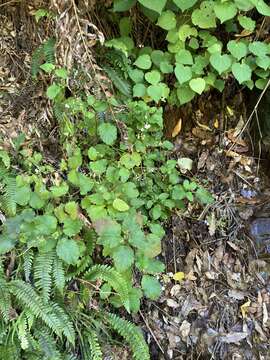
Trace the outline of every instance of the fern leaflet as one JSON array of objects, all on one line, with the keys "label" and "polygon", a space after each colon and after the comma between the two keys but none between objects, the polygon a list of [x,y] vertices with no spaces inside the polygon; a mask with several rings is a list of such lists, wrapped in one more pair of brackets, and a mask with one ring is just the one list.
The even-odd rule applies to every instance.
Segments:
[{"label": "fern leaflet", "polygon": [[36,259],[34,266],[34,274],[35,284],[38,290],[40,290],[43,298],[45,302],[48,302],[50,297],[51,288],[52,282],[51,274],[53,261],[55,256],[55,252],[54,251],[50,251],[50,252],[43,253],[39,253]]}]

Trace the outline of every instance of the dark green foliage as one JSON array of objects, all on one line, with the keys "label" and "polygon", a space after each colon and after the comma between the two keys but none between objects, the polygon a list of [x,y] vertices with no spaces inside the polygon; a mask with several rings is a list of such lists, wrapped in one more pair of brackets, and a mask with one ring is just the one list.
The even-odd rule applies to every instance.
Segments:
[{"label": "dark green foliage", "polygon": [[56,64],[55,63],[55,39],[51,38],[50,38],[38,47],[34,52],[32,56],[31,69],[31,73],[34,78],[36,78],[40,70],[40,66],[44,63]]}]

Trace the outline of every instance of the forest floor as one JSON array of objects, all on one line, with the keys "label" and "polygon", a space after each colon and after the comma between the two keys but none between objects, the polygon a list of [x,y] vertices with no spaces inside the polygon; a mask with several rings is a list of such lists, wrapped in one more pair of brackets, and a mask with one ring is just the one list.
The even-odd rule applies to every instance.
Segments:
[{"label": "forest floor", "polygon": [[[181,216],[175,213],[166,225],[167,232],[163,242],[162,256],[166,265],[166,272],[159,278],[163,285],[163,293],[158,301],[144,301],[141,312],[133,319],[146,332],[153,359],[270,359],[270,314],[269,251],[265,235],[270,230],[269,179],[262,167],[267,166],[265,155],[261,153],[261,159],[255,158],[256,150],[245,126],[248,116],[245,94],[230,88],[230,93],[224,96],[222,108],[219,96],[213,93],[201,97],[192,108],[192,113],[181,111],[176,116],[169,110],[165,111],[166,136],[173,138],[174,146],[172,157],[177,158],[188,158],[193,162],[192,173],[214,196],[215,202],[204,208],[191,204]],[[33,19],[21,27],[22,21],[13,14],[6,15],[0,8],[1,27],[0,32],[0,126],[1,136],[8,148],[11,140],[23,132],[26,136],[26,142],[43,152],[50,163],[55,161],[57,141],[48,103],[44,95],[44,84],[32,82],[29,70],[31,55],[39,36],[43,37],[47,30],[43,28],[31,38],[37,28]],[[121,359],[130,357],[122,353],[116,358]],[[221,122],[226,131],[219,131]]]}]

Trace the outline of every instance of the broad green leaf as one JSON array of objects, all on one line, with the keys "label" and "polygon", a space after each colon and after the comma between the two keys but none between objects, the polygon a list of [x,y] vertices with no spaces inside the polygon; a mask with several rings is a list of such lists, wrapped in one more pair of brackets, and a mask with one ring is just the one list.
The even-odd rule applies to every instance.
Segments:
[{"label": "broad green leaf", "polygon": [[40,64],[40,68],[46,72],[46,73],[50,73],[55,69],[55,65],[50,63],[45,63],[41,65]]},{"label": "broad green leaf", "polygon": [[130,246],[120,246],[114,251],[112,256],[113,258],[116,269],[120,272],[124,272],[130,268],[133,265],[134,261],[134,253]]},{"label": "broad green leaf", "polygon": [[193,24],[198,26],[203,29],[214,28],[216,27],[216,16],[214,10],[214,2],[212,1],[203,1],[200,6],[200,9],[197,9],[193,11],[192,16],[192,22]]},{"label": "broad green leaf", "polygon": [[77,219],[68,218],[64,220],[63,225],[63,230],[64,234],[71,237],[77,234],[81,231],[82,227],[82,223],[81,221]]},{"label": "broad green leaf", "polygon": [[177,90],[177,96],[179,100],[181,106],[191,101],[195,96],[195,92],[189,88],[190,87],[184,85],[184,86],[179,87]]},{"label": "broad green leaf", "polygon": [[81,150],[78,148],[76,148],[73,152],[72,157],[71,155],[68,159],[68,165],[70,169],[76,169],[82,165],[82,161]]},{"label": "broad green leaf", "polygon": [[70,215],[71,219],[75,220],[78,216],[78,205],[75,201],[71,201],[65,204],[65,211]]},{"label": "broad green leaf", "polygon": [[230,1],[226,1],[228,2],[222,2],[215,4],[214,9],[216,15],[222,23],[233,18],[234,18],[237,13],[237,8],[234,2]]},{"label": "broad green leaf", "polygon": [[231,54],[238,60],[239,60],[246,56],[248,52],[248,50],[247,46],[244,42],[232,40],[227,44],[227,47]]},{"label": "broad green leaf", "polygon": [[254,41],[249,44],[249,48],[250,52],[257,56],[261,57],[266,55],[270,52],[269,49],[269,48],[266,43],[258,41]]},{"label": "broad green leaf", "polygon": [[98,126],[98,133],[101,139],[105,144],[109,145],[113,145],[117,138],[117,129],[115,125],[108,123],[103,123]]},{"label": "broad green leaf", "polygon": [[173,0],[173,1],[182,11],[182,12],[190,8],[195,5],[198,0]]},{"label": "broad green leaf", "polygon": [[141,69],[146,70],[151,68],[152,62],[150,56],[147,54],[142,54],[144,55],[140,55],[135,62],[134,65]]},{"label": "broad green leaf", "polygon": [[138,83],[140,84],[135,84],[133,87],[133,97],[143,97],[146,93],[146,86],[143,84]]},{"label": "broad green leaf", "polygon": [[177,63],[185,65],[192,65],[193,63],[193,58],[191,52],[187,50],[182,49],[176,54],[175,58]]},{"label": "broad green leaf", "polygon": [[161,206],[160,205],[156,205],[151,209],[151,213],[153,220],[155,220],[159,219],[162,213],[161,208]]},{"label": "broad green leaf", "polygon": [[128,37],[132,29],[132,25],[129,17],[124,17],[120,19],[119,25],[120,31],[120,35],[123,37]]},{"label": "broad green leaf", "polygon": [[0,235],[0,255],[4,254],[8,252],[13,249],[16,243],[16,241],[15,239],[11,239],[9,235],[3,234],[4,235]]},{"label": "broad green leaf", "polygon": [[141,162],[141,157],[139,153],[133,152],[132,154],[128,154],[128,153],[121,156],[120,161],[120,163],[128,169],[130,170],[136,166],[140,166]]},{"label": "broad green leaf", "polygon": [[146,8],[154,11],[160,14],[164,8],[166,4],[167,0],[154,0],[156,1],[150,0],[138,0],[140,4],[144,6]]},{"label": "broad green leaf", "polygon": [[65,183],[63,183],[58,186],[52,186],[50,189],[52,197],[56,198],[59,197],[63,196],[68,193],[69,188],[68,184],[64,182]]},{"label": "broad green leaf", "polygon": [[50,215],[40,215],[35,218],[35,226],[36,226],[39,233],[43,235],[49,235],[55,232],[55,231],[57,227],[57,220],[54,216]]},{"label": "broad green leaf", "polygon": [[173,71],[173,65],[171,64],[167,61],[162,61],[160,64],[160,69],[163,74],[165,74],[172,73]]},{"label": "broad green leaf", "polygon": [[257,65],[265,70],[269,69],[270,67],[270,57],[268,56],[261,56],[256,58],[256,63]]},{"label": "broad green leaf", "polygon": [[66,264],[76,265],[80,255],[79,245],[78,244],[75,240],[66,238],[61,238],[63,239],[58,240],[56,251],[59,258],[63,260]]},{"label": "broad green leaf", "polygon": [[189,85],[192,90],[197,93],[200,94],[205,90],[206,84],[205,80],[202,78],[197,78],[190,80]]},{"label": "broad green leaf", "polygon": [[246,64],[244,64],[236,63],[232,65],[232,72],[235,78],[238,80],[239,84],[242,84],[243,82],[251,80],[252,71],[250,67]]},{"label": "broad green leaf", "polygon": [[105,159],[100,159],[102,160],[99,160],[91,162],[89,166],[92,171],[97,175],[102,175],[106,170],[108,163],[109,162]]},{"label": "broad green leaf", "polygon": [[188,81],[192,78],[192,72],[191,67],[182,65],[183,64],[176,64],[175,71],[175,73],[176,77],[180,84],[182,84]]},{"label": "broad green leaf", "polygon": [[158,68],[160,65],[161,61],[165,61],[165,55],[163,51],[159,50],[154,50],[153,52],[152,50],[151,57],[152,61]]},{"label": "broad green leaf", "polygon": [[128,74],[131,79],[136,83],[142,83],[144,80],[144,72],[142,70],[136,69],[133,69],[129,70]]},{"label": "broad green leaf", "polygon": [[55,74],[59,77],[63,79],[67,79],[68,77],[68,73],[66,69],[64,68],[60,68],[55,70]]},{"label": "broad green leaf", "polygon": [[207,51],[211,54],[219,53],[220,55],[223,45],[221,42],[218,42],[214,44],[207,48]]},{"label": "broad green leaf", "polygon": [[55,84],[50,85],[47,90],[46,93],[49,99],[52,100],[56,98],[60,93],[62,89],[61,86],[58,85],[54,83]]},{"label": "broad green leaf", "polygon": [[93,161],[97,160],[98,156],[98,152],[95,147],[90,147],[88,150],[88,155],[89,159]]},{"label": "broad green leaf", "polygon": [[21,206],[26,206],[30,200],[31,190],[29,186],[30,185],[24,185],[26,186],[21,186],[16,188],[16,190],[15,194],[14,199],[17,204]]},{"label": "broad green leaf", "polygon": [[162,289],[162,288],[159,282],[155,277],[148,275],[144,275],[141,282],[142,288],[146,297],[152,300],[157,300],[161,293]]},{"label": "broad green leaf", "polygon": [[45,205],[46,201],[39,196],[36,192],[32,192],[30,197],[29,204],[32,208],[37,209],[37,210],[42,208]]},{"label": "broad green leaf", "polygon": [[156,84],[158,85],[150,85],[147,89],[147,94],[156,102],[160,101],[162,99],[163,95],[163,88],[161,84]]},{"label": "broad green leaf", "polygon": [[121,212],[124,212],[129,210],[129,205],[124,201],[122,199],[116,198],[113,202],[113,207],[117,210]]},{"label": "broad green leaf", "polygon": [[189,26],[191,25],[185,24],[181,26],[178,33],[179,33],[179,39],[184,42],[186,41],[186,39],[192,36],[195,37],[197,37],[198,33],[196,28]]},{"label": "broad green leaf", "polygon": [[251,3],[256,6],[257,11],[262,15],[266,16],[270,16],[270,6],[266,4],[263,0],[250,0]]},{"label": "broad green leaf", "polygon": [[139,196],[139,191],[137,190],[136,185],[132,182],[127,182],[123,184],[121,184],[121,191],[127,198],[131,199],[135,198]]},{"label": "broad green leaf", "polygon": [[159,16],[157,24],[159,26],[165,30],[171,30],[175,28],[176,24],[176,18],[175,13],[170,10],[166,10],[168,11],[161,12],[163,13]]},{"label": "broad green leaf", "polygon": [[214,198],[213,197],[208,191],[201,187],[200,187],[196,190],[195,195],[195,196],[200,203],[204,205],[210,204],[214,202]]},{"label": "broad green leaf", "polygon": [[234,0],[235,3],[239,10],[246,11],[246,12],[254,8],[254,6],[251,1],[252,0]]},{"label": "broad green leaf", "polygon": [[224,55],[222,55],[218,53],[214,53],[214,54],[210,56],[210,62],[213,67],[220,75],[226,71],[229,70],[232,64],[232,62],[230,56],[226,54]]},{"label": "broad green leaf", "polygon": [[113,11],[118,12],[123,12],[128,10],[133,6],[135,5],[136,1],[137,0],[114,0],[114,4]]},{"label": "broad green leaf", "polygon": [[254,31],[256,26],[256,22],[250,18],[246,16],[242,15],[239,15],[238,18],[239,24],[246,30],[250,31]]},{"label": "broad green leaf", "polygon": [[4,164],[7,169],[11,168],[10,167],[10,157],[7,151],[1,150],[0,151],[0,158]]},{"label": "broad green leaf", "polygon": [[161,78],[160,72],[156,70],[151,70],[153,71],[148,72],[145,74],[145,78],[147,82],[153,85],[157,85],[160,82]]}]

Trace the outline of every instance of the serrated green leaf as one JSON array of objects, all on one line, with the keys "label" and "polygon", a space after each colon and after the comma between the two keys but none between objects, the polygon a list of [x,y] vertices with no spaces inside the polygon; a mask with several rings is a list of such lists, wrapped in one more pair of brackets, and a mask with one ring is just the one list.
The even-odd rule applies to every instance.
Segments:
[{"label": "serrated green leaf", "polygon": [[142,288],[146,297],[152,300],[157,300],[161,293],[162,289],[160,284],[158,280],[152,276],[148,275],[144,275],[141,282]]},{"label": "serrated green leaf", "polygon": [[80,253],[79,247],[76,241],[72,239],[65,238],[61,238],[63,239],[58,240],[56,250],[58,257],[66,263],[69,264],[75,265],[79,259]]},{"label": "serrated green leaf", "polygon": [[200,6],[200,9],[197,9],[193,11],[192,16],[192,22],[193,24],[198,26],[203,29],[214,28],[216,27],[216,16],[214,10],[214,2],[212,1],[203,1]]},{"label": "serrated green leaf", "polygon": [[124,272],[127,270],[133,265],[134,261],[134,253],[130,246],[122,246],[118,247],[113,253],[113,258],[116,269],[120,272]]},{"label": "serrated green leaf", "polygon": [[242,15],[239,15],[238,18],[239,24],[246,30],[250,31],[254,31],[256,26],[256,22],[250,18],[246,16]]},{"label": "serrated green leaf", "polygon": [[195,96],[195,92],[192,90],[191,90],[189,86],[184,86],[186,85],[179,87],[177,90],[177,96],[179,100],[181,106],[191,101]]},{"label": "serrated green leaf", "polygon": [[105,144],[109,145],[113,145],[115,142],[117,138],[117,129],[115,125],[108,123],[103,123],[98,126],[98,133],[101,139]]},{"label": "serrated green leaf", "polygon": [[188,81],[192,78],[192,72],[191,67],[185,66],[181,64],[176,64],[175,70],[175,74],[177,79],[180,84],[182,84]]},{"label": "serrated green leaf", "polygon": [[261,57],[266,55],[270,52],[269,49],[269,48],[266,43],[258,41],[254,41],[249,44],[249,51],[255,55]]},{"label": "serrated green leaf", "polygon": [[121,212],[124,212],[129,210],[129,205],[124,201],[122,199],[116,198],[113,202],[113,204],[112,204],[115,209]]},{"label": "serrated green leaf", "polygon": [[55,84],[55,83],[48,87],[48,88],[46,92],[47,95],[50,100],[52,100],[56,98],[58,94],[59,95],[60,94],[62,89],[60,85]]},{"label": "serrated green leaf", "polygon": [[185,65],[192,65],[193,63],[193,58],[191,52],[187,50],[183,49],[176,54],[175,58],[177,63]]}]

